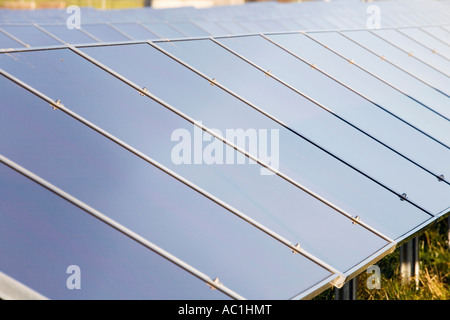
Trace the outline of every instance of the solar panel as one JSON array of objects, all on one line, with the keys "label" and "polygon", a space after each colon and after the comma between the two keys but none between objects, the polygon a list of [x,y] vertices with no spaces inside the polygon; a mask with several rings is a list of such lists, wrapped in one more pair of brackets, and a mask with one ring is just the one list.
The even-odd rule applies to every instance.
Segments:
[{"label": "solar panel", "polygon": [[[111,68],[140,86],[150,88],[152,93],[183,113],[195,119],[201,119],[204,126],[218,129],[225,134],[226,128],[240,128],[247,130],[258,128],[275,129],[279,130],[280,148],[280,159],[279,169],[312,190],[351,212],[355,211],[365,215],[363,219],[377,229],[391,237],[398,237],[407,229],[419,224],[428,219],[428,215],[404,202],[399,201],[397,197],[332,157],[315,146],[264,116],[250,106],[231,96],[217,86],[211,86],[208,80],[180,66],[178,62],[170,58],[147,44],[140,45],[101,47],[86,47],[81,50]],[[398,219],[389,214],[390,219],[398,220],[386,229],[383,223],[388,217],[383,215],[394,207]],[[131,62],[125,65],[120,62],[120,57],[126,54]],[[237,146],[250,151],[249,146],[236,140]],[[335,181],[349,181],[344,185],[335,183]],[[375,198],[384,198],[382,202],[373,202]],[[199,174],[190,177],[194,182]],[[185,83],[191,83],[188,90]],[[270,208],[271,204],[266,204],[265,208]],[[215,188],[213,183],[208,188]],[[174,91],[179,93],[173,96]]]},{"label": "solar panel", "polygon": [[23,44],[16,40],[12,37],[7,34],[0,29],[0,47],[3,48],[15,48],[24,47],[24,44]]},{"label": "solar panel", "polygon": [[434,37],[435,37],[448,45],[450,45],[450,32],[447,32],[442,28],[438,26],[434,26],[436,27],[422,27],[422,31],[423,30]]},{"label": "solar panel", "polygon": [[160,37],[158,36],[143,25],[136,23],[114,23],[113,26],[122,32],[123,32],[128,36],[133,39],[141,39],[139,40],[148,39],[159,39]]},{"label": "solar panel", "polygon": [[125,41],[133,40],[133,39],[122,32],[116,29],[112,25],[104,24],[83,24],[82,29],[93,35],[97,38],[104,42]]},{"label": "solar panel", "polygon": [[[201,9],[191,7],[156,10],[151,8],[108,10],[82,8],[82,29],[67,29],[67,10],[0,11],[0,178],[0,248],[6,258],[0,261],[0,281],[6,274],[51,299],[308,299],[332,286],[339,287],[450,211],[449,78],[449,1],[379,1],[373,4],[382,10],[381,26],[368,30],[368,4],[352,0],[333,2],[308,2],[299,4],[257,3]],[[75,267],[83,271],[83,290],[69,290],[68,273]]]},{"label": "solar panel", "polygon": [[[312,65],[316,62],[318,70],[323,70],[328,74],[342,82],[380,106],[396,115],[402,119],[413,125],[448,147],[450,144],[450,138],[446,133],[450,128],[449,122],[402,93],[385,83],[380,81],[369,74],[353,65],[351,61],[341,58],[306,36],[299,34],[289,34],[285,35],[270,35],[268,37],[291,52],[305,59]],[[450,78],[445,81],[450,83]]]},{"label": "solar panel", "polygon": [[144,24],[151,32],[156,34],[162,38],[181,38],[186,36],[185,34],[162,22],[143,22],[143,26]]},{"label": "solar panel", "polygon": [[[47,104],[12,83],[1,86],[11,89],[11,94],[18,90],[20,95],[10,94],[14,108],[2,108],[2,121],[2,130],[18,139],[2,139],[2,154],[84,202],[89,204],[101,212],[108,212],[107,216],[162,248],[197,269],[219,279],[227,287],[234,287],[234,291],[247,298],[277,297],[283,299],[290,298],[333,275],[329,271],[300,254],[294,255],[289,248],[247,223],[243,222],[225,209],[156,167],[127,151],[113,142],[59,110],[54,110]],[[374,245],[383,246],[387,243],[374,236]],[[362,228],[356,227],[353,232],[365,232]],[[176,200],[176,203],[166,199],[167,195]],[[14,125],[12,118],[19,122],[22,126]],[[269,292],[263,288],[272,287],[277,288]],[[282,265],[282,272],[273,272]],[[3,104],[11,105],[7,99]],[[54,113],[50,118],[47,113]]]},{"label": "solar panel", "polygon": [[416,57],[431,67],[449,77],[450,75],[450,62],[443,57],[436,54],[430,50],[418,43],[397,31],[398,30],[386,29],[372,31],[377,35],[384,39],[390,43],[400,48],[406,52],[411,56]]},{"label": "solar panel", "polygon": [[20,40],[24,43],[30,46],[44,46],[61,45],[61,42],[53,38],[39,29],[33,25],[1,25],[0,28],[9,33]]},{"label": "solar panel", "polygon": [[431,52],[446,58],[447,60],[450,59],[450,55],[448,52],[448,45],[419,28],[400,28],[396,30],[412,39],[416,39],[417,42],[428,48]]},{"label": "solar panel", "polygon": [[443,74],[425,64],[421,61],[408,55],[409,54],[391,45],[387,42],[368,31],[345,31],[343,34],[358,43],[374,52],[381,57],[392,63],[409,73],[413,76],[423,81],[448,96],[450,96],[449,82],[449,78]]},{"label": "solar panel", "polygon": [[[3,258],[0,264],[2,271],[29,286],[37,289],[48,298],[61,299],[226,299],[230,298],[218,290],[210,290],[205,284],[164,258],[109,226],[99,221],[77,207],[1,163],[0,168],[1,185],[0,183],[0,208],[2,223],[0,227],[0,244]],[[66,284],[68,275],[66,271],[75,262],[83,274],[80,283],[81,290],[69,290]]]},{"label": "solar panel", "polygon": [[[212,41],[208,40],[163,42],[157,44],[182,59],[211,78],[215,77],[220,82],[242,97],[258,106],[263,110],[281,121],[290,128],[306,136],[346,162],[351,164],[400,194],[407,193],[412,200],[429,212],[436,213],[440,212],[447,207],[447,194],[450,190],[448,186],[439,182],[434,176],[422,170],[405,159],[328,113],[297,93],[266,75]],[[271,35],[270,38],[283,45],[290,44],[299,45],[300,36],[294,35]],[[309,105],[312,112],[317,112],[316,117],[321,117],[318,122],[307,121],[306,113],[297,111],[299,105]],[[390,167],[381,168],[371,160],[376,158],[383,163],[389,163]],[[212,60],[205,57],[213,57],[228,67],[222,68]],[[435,196],[440,198],[440,204],[432,198]],[[289,41],[293,36],[295,41]],[[281,39],[288,40],[282,43]],[[355,154],[355,149],[360,151]]]},{"label": "solar panel", "polygon": [[431,109],[450,120],[450,102],[447,96],[434,89],[419,79],[412,77],[406,72],[376,55],[347,38],[340,33],[336,32],[312,32],[307,34],[322,44],[327,46],[332,50],[343,56],[349,61],[353,59],[354,64],[361,67],[375,76],[391,85],[405,94],[420,102],[426,107]]},{"label": "solar panel", "polygon": [[70,44],[79,43],[90,43],[97,42],[97,39],[87,34],[80,29],[68,29],[66,25],[56,25],[58,24],[47,25],[41,24],[40,27],[65,42]]}]

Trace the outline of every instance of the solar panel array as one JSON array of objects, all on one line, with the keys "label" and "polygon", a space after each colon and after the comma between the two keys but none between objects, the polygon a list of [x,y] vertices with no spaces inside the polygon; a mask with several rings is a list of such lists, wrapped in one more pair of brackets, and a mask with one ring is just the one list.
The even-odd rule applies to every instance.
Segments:
[{"label": "solar panel array", "polygon": [[[166,10],[140,9],[103,11],[83,8],[81,29],[67,29],[65,10],[0,11],[0,78],[2,95],[0,113],[0,217],[1,271],[51,299],[308,299],[333,285],[338,287],[450,212],[450,52],[449,1],[390,1],[374,3],[381,9],[382,29],[366,29],[368,4],[352,1],[287,4],[266,3],[204,9],[185,8]],[[244,140],[225,134],[231,129],[242,131],[250,140],[252,131],[279,153],[279,163]],[[192,139],[193,154],[183,154],[184,164],[173,161],[174,147],[187,132]],[[68,290],[66,268],[73,265],[81,267],[83,283],[82,290]],[[211,156],[213,161],[197,158],[197,142]],[[232,165],[220,162],[221,156],[234,161]]]}]

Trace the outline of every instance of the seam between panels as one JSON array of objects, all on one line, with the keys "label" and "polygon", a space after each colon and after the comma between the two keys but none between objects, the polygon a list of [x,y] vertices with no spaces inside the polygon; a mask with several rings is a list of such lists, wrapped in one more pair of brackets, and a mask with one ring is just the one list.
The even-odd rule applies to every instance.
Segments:
[{"label": "seam between panels", "polygon": [[[430,107],[424,103],[412,97],[406,93],[401,89],[392,84],[386,80],[368,70],[364,67],[360,65],[355,61],[347,59],[344,55],[324,44],[307,33],[305,34],[308,38],[322,46],[326,49],[332,52],[343,59],[354,65],[363,71],[392,88],[401,93],[407,96],[419,104],[424,107],[443,118],[450,121],[450,119]],[[331,78],[342,85],[346,87],[357,94],[376,105],[375,103],[371,101],[362,94],[355,89],[351,88],[350,86],[343,83],[339,80],[332,76],[327,74]],[[316,68],[320,71],[325,74],[327,73],[319,68]],[[423,132],[424,134],[433,138],[428,134]],[[364,46],[363,48],[367,50]],[[448,148],[450,147],[444,145]]]},{"label": "seam between panels", "polygon": [[0,299],[7,300],[49,300],[47,297],[36,291],[29,286],[4,273],[0,269]]},{"label": "seam between panels", "polygon": [[207,127],[196,121],[172,106],[132,82],[128,79],[118,74],[106,66],[102,64],[78,49],[74,47],[70,47],[70,49],[95,65],[137,90],[137,91],[151,99],[167,109],[173,112],[187,121],[198,127],[234,149],[265,168],[271,171],[283,179],[330,207],[351,220],[388,241],[392,241],[388,237],[379,232],[352,216],[344,210],[331,203],[322,197],[307,188],[301,184],[262,161],[257,157],[230,142]]},{"label": "seam between panels", "polygon": [[[430,83],[414,74],[400,66],[396,63],[392,61],[387,57],[381,55],[377,53],[368,47],[353,39],[345,34],[346,31],[339,30],[335,32],[337,32],[344,37],[349,40],[363,48],[367,50],[371,53],[380,58],[409,75],[410,76],[423,83],[432,89],[433,89],[446,96],[448,96],[447,94],[442,92],[438,89],[437,89],[432,85]],[[392,45],[391,46],[391,47],[397,50],[402,50]],[[363,31],[367,31],[369,30],[365,30]]]},{"label": "seam between panels", "polygon": [[[2,33],[11,39],[17,42],[25,48],[31,47],[30,46],[22,41],[18,38],[6,31],[0,26],[0,33]],[[3,50],[5,50],[4,48]]]},{"label": "seam between panels", "polygon": [[104,24],[106,26],[117,32],[130,40],[136,40],[131,36],[129,35],[125,32],[116,27],[113,23],[108,22]]},{"label": "seam between panels", "polygon": [[[47,30],[46,27],[49,26],[66,26],[62,24],[57,24],[51,25],[53,24],[34,23],[33,25],[40,30],[59,42],[65,46],[69,45],[69,43],[62,39],[58,37],[53,33]],[[79,31],[88,37],[97,42],[102,42],[101,40],[95,37],[80,27]]]},{"label": "seam between panels", "polygon": [[[59,102],[55,102],[48,97],[11,75],[0,69],[0,74],[27,90],[48,103],[53,107],[58,109],[65,113],[69,116],[80,122],[133,154],[174,178],[233,214],[281,243],[293,251],[298,253],[326,270],[341,277],[342,273],[330,265],[316,257],[299,246],[290,242],[289,241],[253,219],[247,216],[227,203],[223,201],[181,176],[144,154],[100,128],[70,110]],[[391,242],[392,240],[385,238],[385,241]],[[356,223],[361,224],[358,220]]]},{"label": "seam between panels", "polygon": [[[447,61],[448,62],[450,62],[450,59],[443,55],[438,51],[434,51],[437,49],[431,48],[427,45],[429,44],[425,44],[419,41],[415,38],[401,30],[404,28],[398,28],[397,31],[404,36],[418,45],[420,45],[424,47],[424,49],[427,49],[433,53],[436,54]],[[435,40],[437,39],[419,27],[415,28],[425,33],[426,35],[431,37],[435,39]]]},{"label": "seam between panels", "polygon": [[[362,94],[358,91],[343,83],[339,80],[333,77],[320,68],[315,65],[308,62],[294,53],[288,49],[277,43],[271,39],[266,37],[265,35],[260,35],[264,38],[278,47],[291,55],[296,58],[314,68],[321,73],[348,89],[387,113],[392,116],[433,140],[449,150],[450,148],[446,144],[438,140],[429,134],[418,128],[414,125],[411,124],[399,116],[393,113],[382,106],[376,103],[371,99]],[[327,107],[322,106],[313,100],[312,101],[331,113],[334,113],[326,108]],[[422,103],[414,99],[411,99],[418,103],[422,106],[428,109],[430,109]],[[433,110],[429,110],[439,114]],[[400,90],[399,92],[403,94]],[[445,119],[447,118],[441,116]]]},{"label": "seam between panels", "polygon": [[67,43],[63,40],[58,37],[45,29],[36,23],[33,24],[34,27],[50,37],[64,45],[65,45],[69,44]]},{"label": "seam between panels", "polygon": [[[312,102],[319,107],[323,109],[331,114],[338,119],[380,144],[384,147],[395,153],[440,180],[441,179],[440,174],[436,174],[431,171],[415,161],[404,155],[372,135],[366,132],[362,129],[343,118],[312,98],[303,93],[291,85],[287,83],[281,79],[267,71],[265,71],[260,67],[249,60],[239,55],[224,45],[225,44],[217,43],[225,49],[233,53],[259,70],[296,93],[302,96]],[[353,92],[361,96],[361,95],[326,73],[319,69],[320,68],[314,67],[320,72],[331,79]],[[285,49],[262,35],[262,37],[277,46],[284,50]],[[303,60],[295,56],[294,57],[305,63],[310,64]],[[437,143],[442,144],[435,139],[427,135],[434,141],[439,142]],[[445,183],[450,184],[450,182],[443,180]],[[370,100],[368,102],[374,104]],[[367,99],[362,96],[362,98]]]},{"label": "seam between panels", "polygon": [[[219,82],[215,81],[214,84],[219,86],[222,89],[240,100],[279,124],[287,129],[315,146],[341,162],[353,169],[367,178],[373,181],[399,197],[403,199],[402,195],[398,192],[397,192],[365,173],[360,169],[342,159],[330,152],[328,150],[309,139],[304,136],[288,126],[278,119],[269,114],[258,107],[247,101],[243,98],[233,92],[229,89],[220,84]],[[153,46],[173,59],[177,61],[181,64],[185,66],[209,81],[213,81],[215,79],[210,79],[206,76],[201,73],[164,50],[165,49],[160,48],[149,42],[149,44]],[[267,72],[250,61],[223,45],[219,43],[217,44],[221,46],[249,64],[263,72],[267,75]],[[413,202],[408,199],[405,200],[426,213],[431,216],[433,215],[417,204]],[[317,104],[314,100],[300,93],[293,89],[294,91],[314,103]],[[318,106],[328,111],[326,107],[319,105]],[[274,76],[270,74],[268,75],[278,81]],[[285,83],[281,81],[282,84],[286,85]],[[289,85],[288,88],[292,89]],[[214,41],[213,39],[209,39]]]},{"label": "seam between panels", "polygon": [[[395,44],[390,40],[388,40],[380,35],[376,33],[371,30],[368,30],[370,33],[374,35],[393,46],[400,50],[406,54],[410,54],[406,50],[399,46]],[[445,74],[445,73],[421,58],[417,57],[416,55],[412,55],[412,57],[419,61],[430,68],[443,75],[449,77],[449,75]],[[399,32],[401,36],[403,34]],[[397,30],[394,31],[398,32]]]},{"label": "seam between panels", "polygon": [[38,176],[0,154],[0,162],[31,180],[84,211],[98,220],[118,231],[129,238],[140,244],[183,269],[189,273],[232,298],[241,300],[243,297],[228,288],[222,284],[216,282],[209,277],[193,267],[136,233],[81,201]]},{"label": "seam between panels", "polygon": [[[443,40],[434,34],[426,30],[427,26],[418,26],[420,27],[416,27],[419,29],[440,42],[444,45],[445,45],[449,46],[450,44],[447,43]],[[435,26],[433,27],[439,28],[439,26]],[[441,27],[440,29],[442,29]]]}]

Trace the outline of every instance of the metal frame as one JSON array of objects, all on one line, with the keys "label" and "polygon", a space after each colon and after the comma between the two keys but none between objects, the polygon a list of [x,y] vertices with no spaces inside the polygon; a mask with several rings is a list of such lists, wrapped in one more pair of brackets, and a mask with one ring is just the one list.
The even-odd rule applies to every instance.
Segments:
[{"label": "metal frame", "polygon": [[47,300],[49,299],[20,282],[0,271],[0,299],[7,300]]},{"label": "metal frame", "polygon": [[[440,173],[434,173],[417,162],[406,156],[401,153],[367,132],[338,115],[328,108],[284,81],[271,73],[266,72],[260,67],[247,59],[236,53],[232,50],[219,42],[213,41],[219,44],[219,45],[238,56],[242,59],[248,62],[256,68],[279,82],[307,99],[345,123],[350,126],[397,154],[427,172],[439,179]],[[378,105],[376,104],[335,78],[329,75],[319,67],[313,65],[277,43],[263,35],[260,36],[278,47],[282,49],[309,66],[314,68],[326,76],[330,78],[351,91],[357,94],[366,100],[378,107]],[[442,144],[434,138],[414,127],[416,129],[420,132],[428,136],[435,141]],[[450,182],[443,180],[450,185]],[[348,61],[345,57],[341,57]]]},{"label": "metal frame", "polygon": [[[314,64],[312,64],[305,60],[288,49],[280,45],[274,41],[264,35],[262,35],[264,38],[285,51],[303,62],[314,68],[326,76],[330,78],[343,86],[371,103],[375,106],[379,108],[423,134],[436,142],[449,149],[450,149],[450,146],[448,146],[444,143],[438,140],[429,134],[418,128],[414,125],[408,122],[380,105],[376,103],[371,99],[362,94],[358,91],[345,84],[336,78],[330,75],[320,68]],[[327,49],[337,54],[337,53],[330,49],[329,47],[325,46],[313,38],[312,40],[318,43],[323,46]],[[399,90],[391,85],[387,83],[390,87],[396,90],[403,94],[405,94]],[[356,128],[360,131],[371,137],[370,135],[364,132],[365,131],[354,126]],[[423,104],[418,101],[414,100],[421,105],[429,109],[426,105]],[[317,103],[315,103],[319,106],[323,108],[328,111],[330,110],[326,108]],[[430,110],[446,119],[448,119],[433,110]],[[306,32],[301,32],[299,33],[309,37]],[[441,174],[434,174],[429,171],[429,172],[437,177]],[[402,156],[412,162],[412,160],[402,155]],[[345,57],[341,56],[344,59],[348,61]],[[337,115],[330,111],[332,113],[336,116]],[[363,71],[367,71],[361,68]],[[386,82],[383,79],[382,82]],[[338,117],[342,120],[344,119]],[[417,163],[414,164],[418,165]]]},{"label": "metal frame", "polygon": [[420,26],[420,27],[417,28],[421,30],[422,30],[422,31],[439,41],[445,45],[450,46],[450,44],[448,43],[447,43],[440,38],[438,37],[434,34],[424,29],[425,27]]},{"label": "metal frame", "polygon": [[2,33],[8,37],[15,41],[19,44],[26,48],[26,47],[30,47],[30,46],[19,39],[11,34],[4,30],[0,27],[0,33]]},{"label": "metal frame", "polygon": [[[381,56],[372,50],[360,43],[354,40],[345,34],[341,31],[336,31],[339,33],[343,36],[349,40],[362,47],[381,59],[389,63],[397,68],[401,70],[410,76],[416,79],[437,91],[447,96],[447,94],[442,92],[439,90],[435,88],[429,83],[423,79],[413,74],[409,71],[403,68],[392,61],[386,57],[382,56]],[[391,46],[394,48],[400,50],[396,46]],[[369,31],[367,30],[361,30],[364,31]]]},{"label": "metal frame", "polygon": [[[444,212],[427,220],[404,236],[394,240],[389,239],[370,227],[366,226],[357,219],[345,212],[341,212],[330,204],[333,208],[354,222],[359,224],[381,237],[390,242],[386,247],[344,273],[338,271],[307,252],[274,233],[208,193],[192,183],[166,168],[152,159],[129,146],[123,142],[59,104],[0,69],[0,74],[24,88],[50,104],[138,156],[185,184],[267,234],[284,244],[292,250],[301,254],[330,272],[335,274],[292,298],[293,299],[302,299],[311,297],[324,290],[331,285],[338,286],[359,273],[363,269],[393,251],[398,244],[414,236],[426,226],[446,217],[450,212]],[[69,45],[14,49],[5,52],[17,52],[62,49],[69,49],[132,87],[141,93],[196,125],[195,121],[161,100],[149,93],[144,91],[133,83],[80,51],[78,47],[83,47],[134,44],[141,44],[146,43],[162,52],[207,80],[212,80],[201,73],[159,47],[155,43],[166,40],[156,41],[138,41],[80,45],[76,48]],[[91,208],[43,180],[0,155],[0,162],[5,164],[67,200],[94,215],[99,219],[122,232],[120,225],[116,226],[114,221],[103,221],[101,213],[91,212]],[[241,299],[239,295],[229,290],[221,284],[202,274],[193,274],[198,278],[223,292],[231,297]],[[219,83],[215,83],[222,89],[252,107],[257,108]],[[222,138],[222,142],[227,144],[250,158],[258,159],[251,155],[231,144]],[[162,251],[156,252],[158,248],[142,239],[142,244],[159,254],[166,254]],[[206,37],[199,38],[179,39],[185,41],[199,39],[208,39],[217,43],[216,38]],[[288,177],[281,176],[304,191],[314,196]],[[204,126],[198,126],[203,130],[220,139],[220,138]],[[281,125],[285,127],[283,123],[266,114]],[[190,273],[198,271],[190,269],[186,270],[182,265],[181,267]],[[266,164],[253,160],[264,166]],[[123,228],[124,233],[129,231]],[[139,238],[133,240],[140,242]],[[261,71],[265,71],[256,66]],[[366,176],[377,183],[370,177]]]},{"label": "metal frame", "polygon": [[198,127],[234,149],[265,168],[271,171],[277,175],[315,198],[335,210],[349,219],[353,222],[358,224],[387,241],[392,243],[392,240],[388,237],[379,232],[352,216],[344,210],[329,202],[329,201],[318,195],[293,179],[268,165],[255,156],[230,142],[207,127],[200,124],[190,117],[147,91],[142,89],[132,82],[94,59],[83,52],[74,47],[68,47],[73,51],[115,77],[124,82],[138,91],[143,95],[144,95],[188,121],[192,124]]},{"label": "metal frame", "polygon": [[[432,53],[436,54],[450,62],[450,59],[443,55],[438,51],[435,51],[435,48],[431,48],[427,45],[423,43],[418,41],[418,40],[403,32],[402,29],[417,29],[423,32],[427,35],[432,37],[436,39],[436,38],[424,30],[418,27],[417,28],[411,27],[407,27],[409,28],[397,28],[396,30],[399,32],[404,36],[405,36],[417,44],[423,46],[424,48],[429,50],[433,52]],[[441,40],[437,39],[439,42],[443,42]]]},{"label": "metal frame", "polygon": [[[410,97],[410,95],[406,93],[402,90],[394,85],[373,73],[357,63],[352,61],[352,64],[382,82],[393,88],[401,93],[406,95],[422,106],[445,119],[450,121],[450,119],[423,103],[414,98]],[[349,61],[345,56],[341,54],[337,51],[327,46],[309,35],[309,32],[305,33],[308,38],[321,45],[325,48],[329,50],[340,57],[348,61]],[[342,83],[342,82],[334,78],[333,79],[361,96],[364,96],[355,90]],[[337,32],[339,34],[343,36],[347,39],[350,39],[342,34],[343,33]],[[354,43],[362,47],[361,45],[352,41]],[[423,133],[431,137],[430,135],[421,131]],[[365,99],[371,101],[366,96]],[[364,47],[364,49],[369,50]],[[374,104],[376,103],[370,101]],[[444,144],[448,148],[450,148]],[[371,53],[373,52],[368,51]],[[399,69],[402,71],[404,70]],[[415,128],[418,130],[420,129]]]},{"label": "metal frame", "polygon": [[45,34],[49,36],[62,44],[69,44],[67,43],[55,35],[46,30],[37,24],[33,24],[33,26]]},{"label": "metal frame", "polygon": [[228,296],[235,299],[241,300],[246,299],[241,296],[220,283],[213,280],[208,276],[178,258],[129,229],[81,201],[67,193],[45,180],[24,168],[0,154],[0,162],[33,181],[89,214],[90,215],[121,233],[131,239],[173,263],[212,287],[216,288]]},{"label": "metal frame", "polygon": [[125,37],[131,40],[134,40],[134,38],[130,36],[123,31],[119,29],[111,23],[109,22],[105,24],[107,25],[107,26],[121,34]]},{"label": "metal frame", "polygon": [[[51,36],[57,40],[65,44],[69,44],[55,35],[46,29],[47,26],[64,26],[63,24],[49,23],[35,23],[34,25],[47,34]],[[102,41],[91,34],[82,28],[79,29],[79,31],[83,34],[95,41],[101,43]]]},{"label": "metal frame", "polygon": [[[406,50],[399,46],[400,45],[395,44],[389,40],[386,39],[375,32],[371,31],[373,30],[367,30],[371,33],[375,35],[386,42],[393,46],[394,46],[402,51],[409,56],[409,54]],[[425,61],[421,58],[415,55],[412,55],[410,56],[421,62],[427,66],[431,68],[445,76],[449,77],[449,75],[445,74],[445,73],[438,69],[434,66]],[[404,35],[400,32],[396,30],[398,29],[394,29],[395,31],[401,33],[399,34]],[[424,44],[420,44],[420,45],[426,49],[427,48],[422,45]]]},{"label": "metal frame", "polygon": [[[293,130],[288,127],[283,123],[274,117],[264,112],[262,113],[296,134],[337,159],[388,190],[395,194],[401,198],[400,192],[396,192],[375,179],[366,174],[361,170],[339,158],[322,147]],[[183,64],[192,70],[194,69],[187,65],[165,51],[153,44],[167,40],[161,40],[159,41],[146,41],[118,42],[98,44],[79,45],[78,48],[86,47],[90,47],[116,45],[139,44],[146,43],[151,45],[172,58]],[[45,47],[39,48],[24,48],[5,51],[8,53],[13,52],[28,51],[49,50],[63,48],[69,48],[78,53],[82,53],[77,48],[70,45],[64,46]],[[173,111],[187,120],[196,125],[195,121],[182,113],[156,97],[147,93],[143,92],[143,94],[147,95],[152,99]],[[210,36],[209,38],[200,38],[210,40],[218,44],[266,74],[267,72],[252,62],[226,47]],[[123,81],[127,83],[139,91],[142,89],[134,84],[130,84],[129,80],[125,79],[110,69],[103,66],[101,68]],[[202,126],[201,128],[220,140],[225,143],[241,152],[246,152],[241,150],[221,137],[220,137],[214,132]],[[261,110],[216,82],[214,83],[250,106],[261,112]],[[265,164],[255,157],[244,153],[244,155],[253,157],[251,159],[268,169],[273,171],[273,168]],[[432,215],[418,205],[408,199],[405,200],[409,202],[430,215]],[[309,64],[285,48],[280,47],[309,65]],[[317,104],[314,100],[313,100],[304,95],[304,97]],[[284,176],[275,170],[274,172],[284,178]],[[199,72],[193,71],[205,78],[207,78]],[[352,219],[351,215],[343,213],[348,217]],[[304,187],[296,185],[305,191]],[[188,39],[181,39],[181,41],[188,41]],[[92,62],[93,58],[87,58]],[[292,179],[286,179],[292,182]],[[99,66],[98,62],[94,63]],[[295,34],[299,32],[291,32]],[[274,75],[268,75],[272,77]]]},{"label": "metal frame", "polygon": [[[258,222],[242,213],[228,204],[186,179],[134,148],[85,119],[70,110],[59,102],[56,102],[15,77],[0,69],[0,74],[27,90],[48,103],[56,110],[60,110],[76,120],[82,123],[135,155],[169,175],[225,209],[244,221],[255,227],[286,246],[292,251],[296,252],[328,271],[335,274],[338,279],[337,283],[341,282],[343,277],[341,272],[321,260],[295,244],[290,242],[284,238]],[[139,89],[140,92],[146,95],[150,93]],[[387,237],[384,240],[391,242]]]},{"label": "metal frame", "polygon": [[[209,40],[211,40],[226,50],[243,60],[263,73],[281,83],[302,96],[320,107],[331,113],[339,119],[344,121],[362,132],[365,133],[365,132],[352,125],[348,122],[342,119],[336,115],[327,108],[308,96],[302,93],[296,89],[286,83],[269,72],[265,70],[246,58],[232,50],[223,44],[212,38]],[[393,193],[402,198],[401,193],[397,192],[365,173],[365,172],[330,152],[328,150],[305,137],[291,128],[274,117],[270,115],[269,117],[280,124],[304,139],[314,144],[315,146],[324,151],[345,164],[378,184]],[[413,202],[408,199],[405,199],[415,206],[430,215],[433,215],[426,210],[422,208],[417,204]],[[283,49],[292,54],[297,58],[306,63],[312,67],[316,67],[313,65],[311,65],[300,58],[283,47],[279,47]],[[261,112],[267,116],[269,114],[265,112]],[[380,142],[369,135],[368,135],[376,141]],[[241,101],[246,101],[242,98],[240,98]],[[254,107],[255,109],[260,110],[259,108]],[[412,161],[405,157],[407,160]]]}]

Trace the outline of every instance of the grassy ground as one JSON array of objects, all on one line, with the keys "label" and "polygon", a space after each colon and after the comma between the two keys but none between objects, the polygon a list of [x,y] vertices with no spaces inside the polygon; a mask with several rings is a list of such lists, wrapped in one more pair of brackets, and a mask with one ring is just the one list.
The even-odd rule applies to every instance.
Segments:
[{"label": "grassy ground", "polygon": [[[450,300],[450,250],[447,244],[447,218],[427,230],[420,237],[419,247],[420,267],[420,271],[419,284],[417,288],[414,281],[409,285],[402,285],[400,280],[399,271],[399,248],[378,263],[381,273],[381,289],[367,289],[367,280],[370,275],[364,272],[358,278],[358,288],[357,299],[362,300]],[[315,298],[315,300],[327,300],[334,299],[334,289],[329,289],[324,292]]]}]

